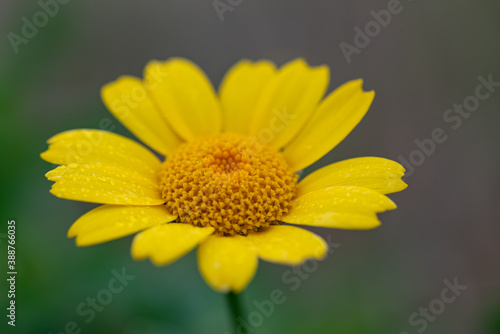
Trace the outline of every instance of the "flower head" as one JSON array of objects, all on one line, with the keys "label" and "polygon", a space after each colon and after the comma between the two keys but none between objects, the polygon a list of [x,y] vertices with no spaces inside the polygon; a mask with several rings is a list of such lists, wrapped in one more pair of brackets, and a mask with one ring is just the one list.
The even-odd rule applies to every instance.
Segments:
[{"label": "flower head", "polygon": [[322,237],[292,225],[303,225],[351,229],[370,229],[380,224],[376,214],[397,207],[385,194],[402,190],[407,186],[401,179],[405,169],[397,163],[386,159],[370,157],[345,160],[317,170],[299,182],[297,172],[315,162],[345,138],[366,113],[375,93],[362,91],[362,80],[354,80],[339,87],[322,101],[330,78],[326,67],[311,68],[301,59],[293,61],[278,69],[270,62],[241,61],[230,70],[222,82],[218,96],[201,70],[188,60],[175,58],[164,62],[153,61],[146,66],[143,80],[126,75],[102,88],[103,101],[116,118],[149,147],[166,158],[162,161],[148,149],[132,140],[103,130],[74,130],[61,133],[49,139],[49,149],[40,156],[47,161],[61,165],[45,175],[54,182],[51,191],[57,197],[104,204],[79,218],[67,233],[80,246],[94,245],[139,232],[132,243],[132,255],[136,260],[150,258],[157,266],[171,263],[197,246],[200,271],[209,285],[217,291],[242,291],[256,272],[258,258],[275,263],[298,265],[310,258],[322,259],[328,250]]}]

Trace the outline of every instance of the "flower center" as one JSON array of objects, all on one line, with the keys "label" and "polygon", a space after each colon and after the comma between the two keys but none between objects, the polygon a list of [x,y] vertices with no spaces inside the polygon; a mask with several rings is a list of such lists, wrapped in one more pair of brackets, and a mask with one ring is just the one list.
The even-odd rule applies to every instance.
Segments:
[{"label": "flower center", "polygon": [[281,153],[260,143],[252,137],[234,134],[218,134],[183,144],[166,159],[160,172],[162,195],[168,208],[174,215],[178,215],[178,221],[200,227],[211,226],[221,235],[246,235],[266,226],[280,224],[283,216],[289,212],[295,192],[297,177],[289,167]]}]

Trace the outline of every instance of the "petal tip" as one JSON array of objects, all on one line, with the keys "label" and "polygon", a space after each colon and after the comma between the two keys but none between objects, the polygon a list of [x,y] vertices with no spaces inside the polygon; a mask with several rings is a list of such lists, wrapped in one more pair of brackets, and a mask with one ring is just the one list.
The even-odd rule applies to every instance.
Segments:
[{"label": "petal tip", "polygon": [[408,186],[408,184],[402,180],[400,180],[400,190],[397,191],[401,191],[407,188]]},{"label": "petal tip", "polygon": [[47,150],[43,152],[39,155],[41,159],[47,162],[51,162],[50,161],[48,157],[49,153],[49,150]]},{"label": "petal tip", "polygon": [[67,233],[67,238],[74,238],[77,234],[77,230],[74,226],[74,223],[70,228]]},{"label": "petal tip", "polygon": [[388,198],[388,203],[387,210],[393,210],[397,208],[397,206],[395,202]]},{"label": "petal tip", "polygon": [[144,260],[148,257],[147,254],[141,253],[138,252],[134,250],[134,247],[132,247],[131,252],[131,258],[135,261],[140,261]]},{"label": "petal tip", "polygon": [[77,247],[85,247],[93,245],[95,243],[89,242],[89,240],[82,239],[80,236],[77,236],[75,240],[75,243]]},{"label": "petal tip", "polygon": [[275,63],[269,60],[259,60],[253,63],[254,66],[266,66],[273,70],[274,71],[276,70],[276,66]]},{"label": "petal tip", "polygon": [[367,91],[365,92],[365,96],[366,96],[368,100],[373,101],[373,100],[375,96],[375,91],[373,90],[369,91]]}]

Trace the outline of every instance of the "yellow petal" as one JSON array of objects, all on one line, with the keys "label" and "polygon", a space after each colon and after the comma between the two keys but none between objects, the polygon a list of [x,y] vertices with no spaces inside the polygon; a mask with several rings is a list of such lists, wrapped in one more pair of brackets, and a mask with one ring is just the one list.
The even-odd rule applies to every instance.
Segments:
[{"label": "yellow petal", "polygon": [[[119,79],[104,86],[101,91],[101,96],[104,103],[113,115],[138,138],[155,150],[163,155],[167,155],[175,149],[181,142],[180,138],[175,134],[152,100],[147,91],[141,80],[137,78],[129,76],[122,76]],[[157,79],[162,80],[162,76]]]},{"label": "yellow petal", "polygon": [[[179,58],[174,58],[165,62],[152,61],[145,67],[145,82],[153,99],[177,134],[186,140],[191,140],[199,136],[214,134],[220,132],[222,127],[222,114],[219,102],[207,77],[195,64],[187,60]],[[167,73],[163,80],[156,80],[156,73]]]},{"label": "yellow petal", "polygon": [[276,148],[280,149],[293,139],[309,119],[325,92],[329,82],[329,69],[325,66],[314,68],[309,67],[301,58],[284,65],[264,89],[257,104],[255,114],[250,123],[249,133],[256,136],[259,140]]},{"label": "yellow petal", "polygon": [[225,292],[232,291],[238,293],[244,290],[255,274],[258,263],[258,259],[255,250],[252,245],[245,237],[237,235],[229,237],[223,237],[216,235],[212,235],[199,246],[198,253],[198,264],[201,273],[208,285],[218,292]]},{"label": "yellow petal", "polygon": [[275,74],[276,70],[273,63],[266,61],[261,61],[253,63],[247,60],[243,60],[236,64],[233,68],[229,70],[222,82],[220,88],[220,96],[223,109],[224,119],[224,132],[241,133],[248,134],[248,124],[255,111],[256,104],[259,97],[265,86]]},{"label": "yellow petal", "polygon": [[158,185],[159,183],[157,178],[135,171],[119,167],[104,165],[100,163],[91,163],[87,164],[70,164],[67,166],[61,166],[47,173],[46,176],[50,181],[55,181],[50,192],[57,197],[73,200],[105,204],[136,205],[159,205],[164,203]]},{"label": "yellow petal", "polygon": [[49,149],[41,154],[42,158],[50,163],[63,165],[91,163],[117,167],[142,173],[154,178],[161,165],[157,157],[151,152],[141,145],[134,141],[124,137],[107,131],[78,129],[59,133],[48,140],[49,145]]},{"label": "yellow petal", "polygon": [[293,224],[348,229],[368,229],[376,227],[380,225],[375,213],[395,209],[396,205],[387,197],[376,191],[366,188],[351,186],[335,186],[310,192],[297,198],[294,203],[291,212],[282,221]]},{"label": "yellow petal", "polygon": [[298,185],[298,196],[317,190],[334,186],[356,186],[363,187],[375,190],[383,194],[387,194],[401,191],[407,187],[406,183],[401,180],[405,170],[399,163],[387,159],[374,157],[362,157],[341,161],[324,167],[312,173],[302,180]]},{"label": "yellow petal", "polygon": [[281,225],[283,226],[271,226],[256,233],[252,233],[248,235],[247,239],[252,242],[257,249],[258,256],[264,260],[276,263],[290,265],[299,265],[309,258],[322,259],[326,254],[328,247],[326,243],[322,238],[311,232],[297,227]]},{"label": "yellow petal", "polygon": [[341,86],[331,93],[320,105],[314,115],[306,125],[290,144],[285,148],[284,153],[290,165],[294,171],[301,170],[315,162],[331,150],[347,136],[361,120],[368,110],[374,97],[374,91],[364,92],[362,89],[363,80],[359,79],[347,83]]},{"label": "yellow petal", "polygon": [[142,260],[149,257],[154,264],[158,266],[169,264],[183,256],[214,232],[214,228],[208,227],[203,228],[181,223],[171,223],[153,227],[137,235],[134,239],[132,247],[132,255],[135,260]]},{"label": "yellow petal", "polygon": [[175,220],[177,217],[169,213],[165,206],[156,206],[152,207],[142,206],[126,206],[104,205],[90,211],[81,217],[73,224],[68,232],[68,237],[77,237],[76,242],[78,246],[87,246],[105,242],[126,236],[145,229],[152,226],[157,225]]}]

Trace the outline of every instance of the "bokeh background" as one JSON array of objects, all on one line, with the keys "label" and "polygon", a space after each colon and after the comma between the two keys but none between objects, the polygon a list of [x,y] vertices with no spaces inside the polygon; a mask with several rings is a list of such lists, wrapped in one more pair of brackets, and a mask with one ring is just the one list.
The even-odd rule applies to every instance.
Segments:
[{"label": "bokeh background", "polygon": [[[45,141],[55,133],[74,128],[98,128],[100,120],[111,117],[100,100],[99,87],[123,74],[140,75],[145,64],[152,59],[166,59],[173,56],[187,57],[201,66],[217,87],[226,70],[241,58],[274,60],[279,65],[300,56],[313,65],[328,64],[331,69],[331,90],[346,81],[360,77],[365,78],[365,88],[378,92],[370,111],[349,137],[306,172],[333,162],[357,156],[408,157],[417,147],[414,141],[429,138],[435,128],[444,128],[448,137],[406,180],[410,188],[392,196],[399,206],[398,210],[380,215],[384,225],[372,231],[313,230],[340,245],[329,258],[318,265],[294,292],[282,276],[290,268],[261,262],[258,273],[243,296],[248,311],[256,310],[253,302],[268,299],[272,290],[282,289],[287,299],[251,333],[345,333],[424,333],[487,334],[500,333],[500,230],[498,208],[499,199],[500,90],[495,92],[455,130],[442,120],[445,111],[474,93],[480,75],[500,81],[500,2],[492,0],[401,1],[402,11],[348,63],[339,46],[342,41],[352,45],[356,27],[362,28],[373,19],[370,12],[388,8],[388,0],[328,1],[265,0],[221,1],[231,6],[221,20],[211,0],[177,1],[88,0],[67,2],[27,43],[19,45],[17,54],[7,36],[12,32],[21,36],[24,16],[30,21],[41,8],[37,1],[0,1],[0,67],[1,207],[0,243],[2,325],[5,329],[6,288],[5,274],[7,220],[17,221],[17,326],[1,333],[64,333],[67,322],[74,321],[82,333],[170,334],[231,332],[224,296],[210,290],[197,272],[195,251],[168,267],[156,268],[147,261],[133,262],[128,252],[132,237],[88,248],[77,248],[65,234],[72,223],[95,205],[58,199],[49,194],[51,184],[43,175],[53,167],[38,157],[47,148]],[[75,312],[78,305],[107,287],[115,269],[136,277],[89,323]],[[425,327],[412,325],[408,318],[440,297],[446,280],[455,280],[468,288]],[[116,120],[114,131],[133,138]]]}]

